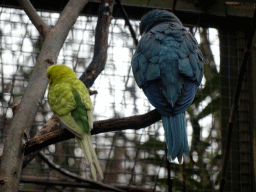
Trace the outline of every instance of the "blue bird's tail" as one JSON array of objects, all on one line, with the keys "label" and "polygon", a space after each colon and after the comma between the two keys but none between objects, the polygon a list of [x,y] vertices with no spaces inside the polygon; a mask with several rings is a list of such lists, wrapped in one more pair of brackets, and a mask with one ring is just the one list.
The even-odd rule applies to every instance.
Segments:
[{"label": "blue bird's tail", "polygon": [[165,136],[166,140],[168,154],[167,156],[169,160],[173,160],[177,157],[180,164],[182,159],[182,154],[188,155],[189,150],[188,145],[186,129],[185,120],[185,112],[183,112],[176,115],[167,117],[168,116],[162,116],[162,120],[165,132]]}]

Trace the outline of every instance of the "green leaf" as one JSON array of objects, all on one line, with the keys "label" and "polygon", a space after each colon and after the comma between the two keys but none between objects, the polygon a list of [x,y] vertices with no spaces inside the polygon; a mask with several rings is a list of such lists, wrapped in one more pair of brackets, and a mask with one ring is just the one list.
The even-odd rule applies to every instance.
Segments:
[{"label": "green leaf", "polygon": [[165,148],[165,142],[163,142],[155,138],[151,137],[146,141],[146,142],[141,145],[142,148],[149,149],[160,150],[164,150]]},{"label": "green leaf", "polygon": [[166,185],[167,183],[166,184],[167,179],[165,178],[159,178],[156,180],[158,185]]},{"label": "green leaf", "polygon": [[[139,161],[147,164],[153,164],[157,166],[163,165],[160,167],[164,167],[166,166],[164,161],[163,163],[163,157],[162,159],[159,155],[155,154],[154,156],[141,159],[143,158],[140,158]],[[164,160],[165,162],[165,159]]]},{"label": "green leaf", "polygon": [[217,74],[210,79],[211,80],[206,81],[206,83],[203,89],[199,89],[197,92],[196,97],[197,95],[197,99],[194,103],[197,107],[199,104],[199,103],[203,101],[206,97],[211,95],[215,92],[219,90],[220,84],[220,78],[219,74]]},{"label": "green leaf", "polygon": [[218,96],[210,102],[201,112],[201,113],[198,114],[196,118],[196,120],[199,120],[207,116],[208,116],[208,115],[220,110],[220,96]]}]

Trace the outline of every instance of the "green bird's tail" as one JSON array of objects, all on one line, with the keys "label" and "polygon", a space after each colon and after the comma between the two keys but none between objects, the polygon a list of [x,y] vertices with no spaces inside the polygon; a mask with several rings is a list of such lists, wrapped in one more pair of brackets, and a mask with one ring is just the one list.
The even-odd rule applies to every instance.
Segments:
[{"label": "green bird's tail", "polygon": [[[101,178],[103,179],[103,173],[101,169],[101,167],[98,160],[96,153],[93,147],[92,142],[91,133],[87,134],[84,134],[84,138],[82,139],[81,139],[77,137],[76,138],[78,144],[82,150],[85,157],[87,161],[90,165],[91,172],[94,180],[97,181],[97,177],[96,170],[97,169],[98,172]],[[96,168],[94,167],[96,166]]]}]

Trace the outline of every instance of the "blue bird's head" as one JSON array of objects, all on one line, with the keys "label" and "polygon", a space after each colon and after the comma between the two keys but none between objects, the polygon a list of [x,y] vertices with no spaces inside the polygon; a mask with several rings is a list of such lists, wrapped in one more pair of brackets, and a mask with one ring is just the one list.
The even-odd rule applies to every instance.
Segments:
[{"label": "blue bird's head", "polygon": [[140,25],[140,32],[141,36],[142,34],[147,32],[155,26],[161,23],[166,22],[170,22],[177,23],[181,25],[182,25],[181,21],[178,18],[174,13],[168,11],[162,10],[157,10],[159,9],[148,12],[146,15],[145,15],[142,17]]}]

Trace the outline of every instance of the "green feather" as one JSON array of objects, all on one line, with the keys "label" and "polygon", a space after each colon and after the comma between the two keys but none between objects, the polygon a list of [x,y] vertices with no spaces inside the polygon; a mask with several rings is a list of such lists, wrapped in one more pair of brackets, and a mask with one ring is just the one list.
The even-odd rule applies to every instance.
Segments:
[{"label": "green feather", "polygon": [[72,90],[76,104],[76,108],[75,109],[71,111],[71,114],[78,126],[81,127],[84,132],[88,134],[90,132],[88,118],[87,113],[87,109],[85,105],[83,104],[80,96],[77,90]]}]

